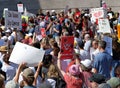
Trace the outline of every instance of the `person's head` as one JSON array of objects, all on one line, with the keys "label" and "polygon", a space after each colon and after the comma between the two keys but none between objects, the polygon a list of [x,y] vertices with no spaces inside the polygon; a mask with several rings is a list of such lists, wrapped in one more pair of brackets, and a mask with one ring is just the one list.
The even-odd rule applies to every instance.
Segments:
[{"label": "person's head", "polygon": [[52,88],[51,84],[47,82],[43,82],[45,83],[41,83],[39,88]]},{"label": "person's head", "polygon": [[99,85],[98,88],[111,88],[109,84],[105,83],[103,83]]},{"label": "person's head", "polygon": [[79,76],[80,74],[80,72],[79,65],[71,65],[69,68],[69,74],[73,76]]},{"label": "person's head", "polygon": [[0,86],[1,88],[5,88],[4,79],[5,79],[3,75],[1,73],[0,75]]},{"label": "person's head", "polygon": [[91,71],[92,65],[92,61],[88,59],[83,60],[85,61],[81,61],[81,69],[84,71],[89,71],[87,72]]},{"label": "person's head", "polygon": [[93,40],[92,43],[92,47],[95,49],[99,48],[98,47],[98,41],[97,40]]},{"label": "person's head", "polygon": [[42,48],[46,49],[50,47],[49,41],[48,37],[46,37],[42,39],[40,43]]},{"label": "person's head", "polygon": [[78,42],[78,45],[80,49],[83,49],[84,48],[84,44],[81,40],[81,42]]},{"label": "person's head", "polygon": [[79,38],[79,33],[77,32],[75,32],[74,36],[77,38]]},{"label": "person's head", "polygon": [[100,49],[105,50],[106,46],[106,42],[104,41],[99,41],[98,46],[99,50],[102,50]]},{"label": "person's head", "polygon": [[120,65],[118,65],[115,69],[115,76],[119,78],[120,78]]},{"label": "person's head", "polygon": [[120,78],[114,77],[111,78],[111,79],[106,82],[112,87],[110,88],[120,88]]},{"label": "person's head", "polygon": [[59,75],[58,71],[55,65],[51,64],[48,70],[48,74],[47,72],[48,77],[57,77],[58,79]]},{"label": "person's head", "polygon": [[13,80],[11,80],[7,82],[5,86],[5,88],[19,88],[19,85]]},{"label": "person's head", "polygon": [[90,35],[89,34],[85,34],[84,39],[86,41],[90,40]]},{"label": "person's head", "polygon": [[105,81],[105,77],[103,75],[95,73],[95,74],[92,75],[89,79],[89,80],[91,83],[92,88],[97,88],[99,84],[106,82]]},{"label": "person's head", "polygon": [[32,86],[34,79],[34,73],[32,69],[28,68],[27,68],[23,70],[23,74],[22,75],[24,83],[29,86]]},{"label": "person's head", "polygon": [[45,55],[42,62],[43,62],[43,66],[48,67],[49,67],[52,62],[52,55],[48,54],[49,55]]}]

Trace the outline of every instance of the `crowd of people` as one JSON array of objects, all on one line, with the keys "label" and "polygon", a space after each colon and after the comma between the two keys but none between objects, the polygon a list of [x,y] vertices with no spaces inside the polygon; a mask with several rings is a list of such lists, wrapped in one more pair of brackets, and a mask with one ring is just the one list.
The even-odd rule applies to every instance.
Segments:
[{"label": "crowd of people", "polygon": [[[99,30],[98,24],[97,20],[93,21],[91,18],[90,11],[89,9],[81,10],[77,8],[73,9],[68,9],[67,13],[63,10],[57,12],[54,10],[51,11],[47,10],[44,14],[41,9],[37,15],[33,17],[29,17],[28,20],[24,18],[22,20],[22,24],[20,29],[14,28],[6,28],[5,25],[5,18],[1,18],[0,23],[0,37],[1,41],[4,41],[4,46],[0,46],[0,88],[120,88],[120,44],[118,40],[119,40],[117,36],[117,26],[120,20],[119,17],[119,13],[114,13],[110,7],[106,9],[107,13],[106,18],[109,20],[110,26],[112,30],[110,34],[106,34],[98,33],[97,30]],[[42,62],[39,62],[38,66],[36,67],[27,67],[27,63],[25,62],[22,63],[18,65],[9,61],[10,56],[16,42],[20,42],[32,46],[41,50],[45,50],[45,54]],[[73,58],[69,58],[69,60],[61,60],[61,37],[63,37],[64,36],[74,36],[74,45]],[[104,36],[108,36],[112,38],[112,53],[114,54],[110,55],[107,51],[106,53],[106,48],[107,44],[103,39]],[[44,37],[41,33],[41,29],[45,28],[45,32]],[[68,62],[67,66],[62,65],[64,62]],[[111,18],[111,15],[108,14],[112,14]],[[18,52],[19,54],[19,49]]]}]

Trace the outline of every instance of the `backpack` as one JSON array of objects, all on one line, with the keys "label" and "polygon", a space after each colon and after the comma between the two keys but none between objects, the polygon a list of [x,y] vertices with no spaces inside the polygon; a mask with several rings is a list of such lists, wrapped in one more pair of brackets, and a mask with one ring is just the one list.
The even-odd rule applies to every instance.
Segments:
[{"label": "backpack", "polygon": [[61,78],[52,78],[54,77],[50,78],[56,81],[56,83],[55,88],[66,88],[66,82]]}]

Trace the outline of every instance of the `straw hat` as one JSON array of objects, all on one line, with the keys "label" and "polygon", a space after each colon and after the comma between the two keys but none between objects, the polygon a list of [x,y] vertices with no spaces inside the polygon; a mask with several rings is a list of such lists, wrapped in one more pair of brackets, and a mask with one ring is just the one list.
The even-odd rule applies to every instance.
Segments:
[{"label": "straw hat", "polygon": [[1,46],[0,49],[1,52],[8,51],[7,48],[7,46]]}]

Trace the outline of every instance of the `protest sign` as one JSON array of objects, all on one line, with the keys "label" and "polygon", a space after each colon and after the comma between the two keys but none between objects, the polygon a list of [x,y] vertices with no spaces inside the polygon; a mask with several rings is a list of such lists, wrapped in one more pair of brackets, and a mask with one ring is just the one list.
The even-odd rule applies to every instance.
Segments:
[{"label": "protest sign", "polygon": [[40,31],[41,29],[41,33],[42,37],[46,37],[46,33],[45,28],[41,28]]},{"label": "protest sign", "polygon": [[98,32],[105,33],[111,33],[111,29],[110,26],[108,19],[99,19],[98,22],[99,29]]},{"label": "protest sign", "polygon": [[21,27],[21,21],[22,23],[21,18],[21,13],[20,12],[10,11],[5,11],[5,27],[19,28]]},{"label": "protest sign", "polygon": [[106,18],[107,14],[106,10],[101,7],[102,8],[92,8],[90,11],[91,17],[92,15],[91,19],[95,20],[101,18]]},{"label": "protest sign", "polygon": [[0,46],[4,46],[5,45],[5,41],[2,39],[0,39]]},{"label": "protest sign", "polygon": [[109,36],[104,36],[104,41],[107,43],[105,51],[106,49],[107,53],[110,53],[108,54],[113,55],[112,50],[112,38],[108,37]]},{"label": "protest sign", "polygon": [[17,4],[18,12],[21,12],[22,14],[23,10],[23,4]]},{"label": "protest sign", "polygon": [[3,17],[5,17],[5,11],[8,11],[8,8],[4,8],[3,13]]},{"label": "protest sign", "polygon": [[45,51],[38,49],[28,45],[18,42],[15,44],[15,45],[10,57],[9,61],[10,61],[14,63],[19,64],[23,62],[27,63],[27,66],[33,67],[31,66],[37,66],[39,62],[43,60],[43,58]]},{"label": "protest sign", "polygon": [[61,40],[61,60],[66,59],[72,59],[73,57],[73,53],[74,49],[73,51],[74,45],[74,37],[72,36],[64,36],[66,37],[62,37]]}]

